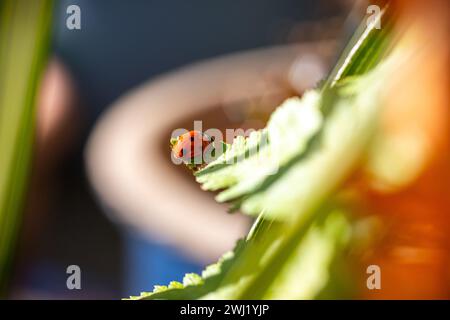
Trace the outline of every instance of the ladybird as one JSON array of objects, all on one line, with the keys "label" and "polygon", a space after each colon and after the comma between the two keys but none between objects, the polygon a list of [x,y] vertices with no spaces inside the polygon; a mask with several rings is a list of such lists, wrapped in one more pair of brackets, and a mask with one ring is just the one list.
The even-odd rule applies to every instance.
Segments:
[{"label": "ladybird", "polygon": [[175,138],[172,138],[170,142],[173,154],[175,158],[180,159],[192,169],[194,170],[198,169],[202,166],[203,162],[203,155],[206,148],[211,144],[212,140],[209,136],[199,131],[192,130]]}]

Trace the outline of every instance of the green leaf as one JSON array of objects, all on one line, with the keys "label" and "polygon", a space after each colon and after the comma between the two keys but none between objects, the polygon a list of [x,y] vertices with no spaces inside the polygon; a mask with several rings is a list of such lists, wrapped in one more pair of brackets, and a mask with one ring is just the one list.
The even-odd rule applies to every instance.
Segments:
[{"label": "green leaf", "polygon": [[[197,181],[202,184],[202,188],[208,190],[221,190],[216,199],[221,202],[236,201],[244,214],[257,215],[264,210],[266,218],[285,219],[303,213],[314,200],[332,192],[351,172],[374,133],[378,109],[379,85],[378,77],[383,70],[377,69],[365,75],[348,79],[321,93],[314,91],[308,92],[302,99],[296,98],[289,99],[276,110],[264,130],[253,134],[248,138],[238,137],[228,150],[218,159],[197,174]],[[246,154],[249,149],[261,143],[262,136],[268,136],[267,146],[239,161],[226,163],[226,160],[235,159],[235,154]],[[202,171],[220,164],[227,164],[218,169],[204,173]]]},{"label": "green leaf", "polygon": [[239,240],[233,250],[225,253],[217,262],[206,267],[200,275],[193,273],[186,274],[183,279],[183,283],[173,281],[167,286],[156,285],[152,292],[143,292],[138,296],[130,296],[131,300],[175,299],[198,299],[204,297],[218,289],[222,283],[228,272],[236,263],[244,252],[251,251],[250,247],[260,243],[262,238],[267,230],[267,228],[272,226],[272,222],[268,223],[260,215],[254,224],[246,239]]},{"label": "green leaf", "polygon": [[[202,297],[202,299],[312,299],[321,294],[323,289],[328,285],[333,272],[332,268],[345,250],[351,236],[351,227],[346,215],[346,210],[331,206],[323,209],[320,215],[300,233],[296,233],[294,241],[290,238],[285,225],[264,220],[264,226],[258,240],[250,244],[233,263],[233,265],[223,279],[220,286],[214,291]],[[351,292],[349,288],[345,288],[347,292]],[[281,260],[280,253],[284,255]]]},{"label": "green leaf", "polygon": [[[269,121],[266,129],[252,133],[249,138],[237,137],[229,149],[219,158],[197,174],[197,181],[202,184],[202,189],[209,190],[228,189],[218,195],[217,200],[221,202],[231,200],[250,192],[262,184],[268,175],[274,174],[277,170],[305,148],[308,140],[320,127],[322,119],[318,106],[318,93],[312,92],[305,94],[304,99],[292,98],[287,100],[274,112]],[[218,170],[206,171],[211,168],[217,168],[218,165],[224,165]]]},{"label": "green leaf", "polygon": [[[391,17],[384,8],[380,15],[385,18],[383,30],[375,29],[375,24],[367,26],[363,23],[326,82],[323,88],[308,92],[301,98],[289,98],[273,113],[265,129],[252,133],[248,138],[237,137],[222,156],[195,174],[203,190],[220,191],[215,199],[220,202],[231,202],[233,211],[240,208],[243,213],[256,216],[264,210],[266,217],[274,219],[287,219],[302,212],[315,197],[316,193],[331,192],[351,171],[372,136],[376,122],[380,82],[372,75],[383,76],[380,71],[367,72],[375,67],[386,54],[392,27]],[[346,159],[339,162],[335,159]]]},{"label": "green leaf", "polygon": [[131,296],[129,300],[143,300],[166,299],[197,299],[215,290],[218,286],[221,280],[228,270],[237,256],[238,257],[246,243],[242,240],[237,243],[237,244],[234,250],[226,253],[221,257],[217,263],[208,266],[203,270],[201,275],[193,273],[189,273],[184,276],[182,283],[173,281],[167,286],[163,286],[157,285],[152,292],[143,292],[138,296]]},{"label": "green leaf", "polygon": [[[374,25],[366,26],[364,22],[323,86],[307,93],[301,98],[291,98],[281,105],[270,118],[266,128],[251,134],[248,138],[238,137],[226,149],[225,154],[194,174],[204,190],[220,191],[216,200],[231,203],[234,208],[240,208],[243,213],[259,216],[247,239],[235,254],[218,264],[212,277],[202,277],[197,284],[179,289],[166,288],[158,298],[225,299],[310,299],[350,297],[354,294],[347,267],[346,252],[353,235],[353,224],[348,209],[336,201],[336,193],[357,166],[359,160],[365,156],[377,127],[380,91],[384,80],[393,71],[392,64],[384,61],[390,42],[391,19],[387,19],[386,28],[380,31]],[[159,293],[152,293],[146,297],[156,298]],[[387,11],[383,9],[383,16],[389,18]],[[177,292],[181,295],[170,294]]]},{"label": "green leaf", "polygon": [[332,267],[334,260],[339,257],[349,242],[351,234],[351,228],[344,212],[337,210],[333,210],[322,220],[318,220],[313,223],[297,246],[284,262],[284,264],[271,280],[270,284],[263,290],[253,292],[264,292],[261,296],[254,296],[255,298],[272,299],[313,299],[325,288],[329,281],[333,272]]}]

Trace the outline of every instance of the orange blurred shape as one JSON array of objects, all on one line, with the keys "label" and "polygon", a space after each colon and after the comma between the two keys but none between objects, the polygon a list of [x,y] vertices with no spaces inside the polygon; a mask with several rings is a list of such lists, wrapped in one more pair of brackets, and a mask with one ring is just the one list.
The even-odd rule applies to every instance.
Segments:
[{"label": "orange blurred shape", "polygon": [[449,1],[397,1],[400,13],[399,30],[405,30],[398,44],[413,53],[403,68],[399,68],[393,79],[387,79],[387,97],[381,121],[381,129],[386,136],[415,134],[419,133],[422,144],[422,160],[419,174],[409,184],[397,190],[389,192],[379,190],[370,186],[367,177],[358,186],[363,190],[365,205],[383,220],[386,232],[374,250],[366,256],[362,262],[364,266],[375,264],[381,267],[381,290],[370,290],[364,287],[362,298],[375,299],[450,299],[450,220],[449,211],[450,205],[449,108],[449,53],[448,42]]}]

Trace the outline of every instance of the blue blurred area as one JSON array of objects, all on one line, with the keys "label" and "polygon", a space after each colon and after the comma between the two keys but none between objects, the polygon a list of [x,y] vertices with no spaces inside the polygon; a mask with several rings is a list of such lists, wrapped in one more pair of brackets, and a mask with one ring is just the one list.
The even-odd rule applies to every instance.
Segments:
[{"label": "blue blurred area", "polygon": [[132,231],[126,230],[124,234],[125,250],[124,262],[125,266],[124,296],[137,295],[141,292],[152,290],[154,285],[166,285],[173,281],[177,281],[181,282],[185,273],[195,272],[200,273],[203,267],[191,259],[183,255],[176,249],[148,239]]}]

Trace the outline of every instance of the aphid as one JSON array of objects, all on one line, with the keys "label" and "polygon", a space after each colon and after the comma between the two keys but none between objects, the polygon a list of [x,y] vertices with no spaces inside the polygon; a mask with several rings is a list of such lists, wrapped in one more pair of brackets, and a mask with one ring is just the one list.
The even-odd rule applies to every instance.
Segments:
[{"label": "aphid", "polygon": [[170,140],[171,145],[173,154],[176,158],[181,159],[189,167],[194,170],[199,169],[203,164],[203,156],[205,149],[212,143],[212,139],[205,134],[198,131],[193,130]]}]

